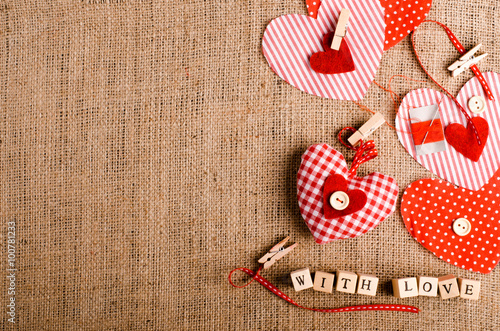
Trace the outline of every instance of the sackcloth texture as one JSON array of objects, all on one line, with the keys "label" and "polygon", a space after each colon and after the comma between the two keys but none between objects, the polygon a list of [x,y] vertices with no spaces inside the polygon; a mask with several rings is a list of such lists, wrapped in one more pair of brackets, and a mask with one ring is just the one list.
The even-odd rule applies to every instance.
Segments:
[{"label": "sackcloth texture", "polygon": [[[377,171],[396,178],[400,188],[397,211],[375,229],[358,238],[318,246],[299,213],[296,195],[296,175],[302,154],[311,144],[328,143],[352,160],[354,153],[338,143],[336,135],[345,126],[361,127],[371,116],[352,102],[324,99],[301,92],[274,75],[262,54],[261,41],[266,26],[273,18],[290,13],[306,14],[305,1],[254,0],[188,1],[77,0],[35,1],[4,0],[0,2],[0,163],[1,271],[1,328],[28,330],[500,330],[500,268],[487,275],[472,273],[445,263],[414,241],[405,229],[399,210],[402,191],[412,181],[434,176],[412,159],[399,142],[395,131],[385,125],[372,134],[381,155],[360,167],[359,176]],[[482,71],[500,71],[499,27],[499,3],[494,0],[435,0],[428,17],[447,24],[468,50],[480,42],[490,55],[478,65]],[[237,267],[258,268],[257,259],[287,234],[299,247],[261,274],[299,303],[307,307],[332,308],[361,304],[397,303],[418,306],[422,313],[372,312],[325,314],[302,310],[278,298],[257,283],[243,289],[233,288],[227,281],[228,272]],[[445,300],[423,297],[400,299],[393,298],[390,279],[421,275],[438,276],[450,274],[482,281],[481,298],[478,302],[460,299]],[[327,294],[310,290],[295,293],[288,274],[302,267],[329,272],[344,270],[377,275],[381,283],[377,297],[337,293]],[[469,70],[453,79],[446,68],[459,57],[443,30],[429,23],[418,30],[417,49],[433,76],[454,94],[474,74]],[[385,86],[392,75],[403,75],[424,83],[395,78],[391,87],[401,97],[413,89],[423,87],[437,88],[420,69],[407,38],[384,54],[375,80]],[[17,222],[16,326],[7,321],[7,222]],[[372,84],[361,103],[383,114],[393,125],[396,111],[388,93]],[[249,278],[239,273],[233,279],[241,285]]]}]

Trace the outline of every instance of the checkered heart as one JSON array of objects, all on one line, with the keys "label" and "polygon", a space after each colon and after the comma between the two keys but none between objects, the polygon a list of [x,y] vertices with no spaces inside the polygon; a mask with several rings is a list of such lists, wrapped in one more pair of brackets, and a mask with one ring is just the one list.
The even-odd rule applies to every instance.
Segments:
[{"label": "checkered heart", "polygon": [[[326,144],[318,144],[309,147],[303,155],[297,177],[298,199],[300,211],[316,242],[322,244],[341,239],[353,238],[363,234],[372,229],[394,212],[398,193],[398,186],[394,179],[380,173],[373,173],[362,178],[355,176],[348,177],[349,170],[342,154]],[[345,216],[333,219],[326,219],[324,215],[323,202],[323,190],[326,179],[332,174],[344,175],[348,183],[348,190],[363,190],[367,196],[367,201],[363,208],[356,212]]]}]

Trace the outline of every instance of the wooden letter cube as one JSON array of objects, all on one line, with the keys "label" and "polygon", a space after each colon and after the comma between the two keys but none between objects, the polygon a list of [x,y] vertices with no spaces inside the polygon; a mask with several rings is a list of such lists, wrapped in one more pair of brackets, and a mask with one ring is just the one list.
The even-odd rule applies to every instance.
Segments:
[{"label": "wooden letter cube", "polygon": [[417,278],[415,277],[409,277],[411,278],[393,279],[392,281],[394,296],[398,298],[402,298],[413,297],[418,296],[419,292],[418,289]]},{"label": "wooden letter cube", "polygon": [[479,298],[480,286],[480,281],[458,278],[458,281],[460,289],[460,297],[463,298],[473,300],[478,300]]},{"label": "wooden letter cube", "polygon": [[419,294],[421,296],[430,296],[434,297],[437,296],[438,292],[438,278],[433,277],[419,276],[417,278],[418,282]]},{"label": "wooden letter cube", "polygon": [[314,280],[314,287],[313,285],[314,290],[328,293],[332,293],[335,276],[334,274],[324,272],[320,271],[316,271],[315,273]]},{"label": "wooden letter cube", "polygon": [[356,291],[357,278],[358,278],[357,274],[351,272],[343,271],[337,271],[337,281],[336,290],[340,292],[353,293],[357,292]]},{"label": "wooden letter cube", "polygon": [[460,291],[458,286],[457,279],[454,275],[449,275],[438,278],[439,290],[442,299],[447,299],[460,296]]},{"label": "wooden letter cube", "polygon": [[359,280],[358,281],[357,293],[360,294],[374,296],[376,295],[379,279],[376,277],[371,275],[361,274],[358,273]]},{"label": "wooden letter cube", "polygon": [[295,271],[291,273],[292,282],[295,289],[295,291],[299,291],[313,287],[313,284],[309,268],[304,268]]}]

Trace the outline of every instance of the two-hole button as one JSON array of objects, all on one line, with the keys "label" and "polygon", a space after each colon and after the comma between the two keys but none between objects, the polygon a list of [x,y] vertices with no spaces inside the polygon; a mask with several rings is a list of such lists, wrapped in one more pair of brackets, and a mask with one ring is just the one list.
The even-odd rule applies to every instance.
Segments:
[{"label": "two-hole button", "polygon": [[471,97],[468,101],[468,107],[470,111],[476,114],[479,114],[485,111],[487,107],[486,108],[486,103],[485,99],[481,96],[473,96],[475,97]]},{"label": "two-hole button", "polygon": [[349,203],[349,197],[346,192],[340,191],[336,191],[331,195],[329,200],[330,204],[334,209],[339,210],[343,210],[348,207]]},{"label": "two-hole button", "polygon": [[453,223],[453,231],[459,236],[465,236],[470,233],[471,229],[471,225],[469,221],[467,219],[463,218],[457,218]]}]

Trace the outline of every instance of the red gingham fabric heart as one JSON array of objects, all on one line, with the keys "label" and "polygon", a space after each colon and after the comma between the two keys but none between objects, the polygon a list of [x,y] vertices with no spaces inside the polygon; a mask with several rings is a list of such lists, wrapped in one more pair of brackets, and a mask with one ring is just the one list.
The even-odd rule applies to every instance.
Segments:
[{"label": "red gingham fabric heart", "polygon": [[[342,154],[326,144],[318,144],[309,147],[302,157],[302,161],[297,176],[298,201],[301,214],[310,230],[317,244],[324,244],[335,240],[351,238],[361,235],[372,229],[394,212],[398,193],[398,186],[394,179],[380,173],[373,173],[362,178],[355,176],[351,179],[347,178],[349,170]],[[330,174],[338,174],[344,176],[348,182],[348,190],[354,190],[358,189],[365,192],[367,196],[367,201],[364,207],[355,213],[334,219],[325,219],[323,211],[323,201],[322,197],[324,183]]]}]

